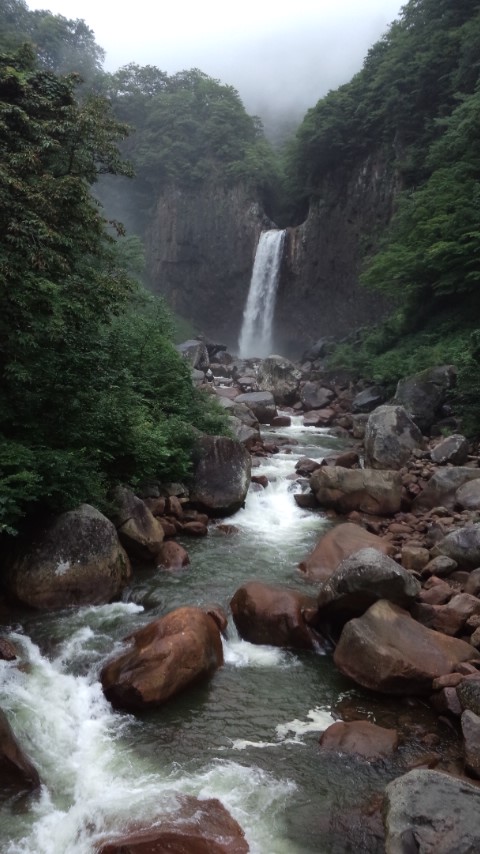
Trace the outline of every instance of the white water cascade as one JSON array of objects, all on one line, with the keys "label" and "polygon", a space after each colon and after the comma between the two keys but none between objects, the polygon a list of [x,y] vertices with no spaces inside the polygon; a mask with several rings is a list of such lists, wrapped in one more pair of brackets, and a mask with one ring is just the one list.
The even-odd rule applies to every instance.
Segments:
[{"label": "white water cascade", "polygon": [[239,341],[239,358],[248,358],[254,356],[262,358],[270,355],[272,346],[272,326],[281,262],[286,230],[269,230],[261,234],[256,253],[249,290]]}]

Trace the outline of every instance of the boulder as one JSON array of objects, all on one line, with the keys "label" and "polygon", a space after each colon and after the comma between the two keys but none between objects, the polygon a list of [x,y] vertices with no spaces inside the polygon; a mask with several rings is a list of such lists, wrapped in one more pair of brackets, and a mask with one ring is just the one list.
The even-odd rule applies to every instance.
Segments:
[{"label": "boulder", "polygon": [[438,771],[419,769],[413,770],[391,782],[385,789],[384,818],[386,835],[385,854],[409,854],[415,852],[422,854],[473,854],[480,849],[480,789],[465,781]]},{"label": "boulder", "polygon": [[21,748],[16,738],[4,712],[0,709],[0,787],[10,795],[13,792],[30,791],[36,789],[40,786],[39,774],[31,761]]},{"label": "boulder", "polygon": [[453,636],[461,632],[469,618],[480,613],[480,600],[475,596],[464,593],[458,593],[450,598],[447,604],[422,604],[412,611],[413,616],[423,624],[442,633]]},{"label": "boulder", "polygon": [[120,540],[130,558],[145,561],[155,560],[164,538],[164,530],[161,523],[152,513],[143,500],[139,498],[130,490],[124,487],[118,487],[115,491],[114,497],[115,505],[115,515],[113,519],[116,525]]},{"label": "boulder", "polygon": [[349,469],[338,466],[331,467],[324,466],[315,470],[310,479],[310,486],[318,502],[322,507],[334,509],[337,513],[346,514],[354,510],[374,515],[392,515],[400,511],[402,494],[402,482],[400,474],[395,471],[378,471],[371,469]]},{"label": "boulder", "polygon": [[373,548],[387,555],[394,553],[395,549],[390,542],[370,533],[360,526],[353,523],[342,523],[329,530],[320,540],[312,552],[299,564],[299,568],[311,582],[326,581],[343,560],[350,555],[365,548]]},{"label": "boulder", "polygon": [[319,637],[307,623],[305,617],[305,612],[316,612],[316,600],[292,589],[269,585],[252,580],[237,590],[230,603],[233,618],[240,636],[251,643],[270,645],[289,648],[312,649],[318,646]]},{"label": "boulder", "polygon": [[131,575],[130,561],[120,543],[114,524],[97,510],[89,505],[82,505],[78,509],[61,514],[26,550],[21,550],[10,560],[4,575],[4,583],[9,593],[24,604],[37,609],[63,608],[72,606],[105,604],[120,596]]},{"label": "boulder", "polygon": [[340,616],[343,622],[366,611],[372,604],[380,599],[385,599],[404,608],[411,605],[422,589],[419,581],[389,557],[374,548],[364,548],[343,560],[320,589],[317,601],[321,619],[327,617]]},{"label": "boulder", "polygon": [[327,388],[318,383],[309,381],[303,385],[300,394],[300,399],[305,410],[326,409],[335,396],[335,393],[329,388]]},{"label": "boulder", "polygon": [[247,425],[234,415],[230,415],[227,419],[229,428],[235,439],[247,448],[251,448],[255,444],[261,440],[261,435],[259,429],[256,429]]},{"label": "boulder", "polygon": [[344,627],[334,654],[335,664],[342,673],[364,687],[383,693],[404,695],[431,693],[433,679],[453,671],[458,663],[463,661],[480,660],[480,654],[470,645],[456,638],[449,637],[427,628],[414,620],[407,612],[385,600],[380,600],[370,607],[364,615],[349,622]]},{"label": "boulder", "polygon": [[445,365],[426,369],[414,375],[401,379],[398,383],[393,402],[403,407],[422,432],[427,432],[439,416],[441,408],[445,401],[447,391],[455,385],[456,377],[456,372],[454,367],[450,365]]},{"label": "boulder", "polygon": [[460,487],[455,494],[454,505],[461,510],[480,510],[480,479],[476,478]]},{"label": "boulder", "polygon": [[480,717],[470,710],[464,710],[461,716],[461,724],[464,741],[464,753],[466,770],[474,777],[480,778]]},{"label": "boulder", "polygon": [[202,436],[197,442],[194,451],[194,468],[189,500],[211,516],[226,516],[235,513],[243,504],[250,484],[251,468],[251,457],[244,445],[236,440],[225,437],[213,436]]},{"label": "boulder", "polygon": [[256,392],[250,392],[238,395],[235,400],[237,404],[242,403],[246,404],[252,412],[260,424],[270,424],[273,419],[277,414],[276,404],[273,395],[268,391],[258,391]]},{"label": "boulder", "polygon": [[469,570],[480,566],[480,523],[456,529],[442,539],[438,541],[432,551],[433,556],[443,555],[448,557],[457,562],[458,568]]},{"label": "boulder", "polygon": [[374,724],[366,720],[359,720],[350,722],[338,721],[327,728],[320,738],[320,745],[323,749],[355,755],[370,761],[377,761],[391,756],[398,747],[398,735],[396,730],[388,729]]},{"label": "boulder", "polygon": [[301,361],[305,362],[309,361],[314,362],[325,357],[328,352],[330,343],[328,339],[320,338],[303,353]]},{"label": "boulder", "polygon": [[212,675],[215,670],[223,664],[223,651],[220,633],[216,620],[202,609],[194,607],[182,607],[151,623],[129,636],[130,648],[120,656],[105,665],[101,673],[101,682],[105,695],[114,707],[134,711],[163,704],[169,699],[187,687]]},{"label": "boulder", "polygon": [[352,402],[351,408],[353,413],[369,413],[382,404],[385,400],[385,390],[377,386],[372,386],[358,393]]},{"label": "boulder", "polygon": [[408,460],[413,450],[423,447],[423,438],[418,428],[402,406],[382,405],[373,411],[369,416],[366,427],[364,440],[366,461],[367,466],[376,469],[390,469],[399,470]]},{"label": "boulder", "polygon": [[176,796],[180,808],[175,812],[162,816],[155,820],[153,828],[145,830],[137,829],[106,842],[97,847],[98,854],[171,854],[248,854],[249,848],[241,828],[218,799],[200,799],[190,796]]},{"label": "boulder", "polygon": [[304,413],[303,422],[304,426],[311,427],[324,427],[328,426],[333,422],[335,415],[335,411],[331,408],[327,408],[323,409],[311,410]]},{"label": "boulder", "polygon": [[436,507],[443,506],[447,508],[453,508],[456,501],[456,494],[460,487],[473,480],[480,478],[480,469],[467,467],[450,467],[437,470],[428,482],[423,490],[415,499],[413,503],[413,510],[421,510],[432,509]]},{"label": "boulder", "polygon": [[298,396],[298,387],[302,374],[294,364],[289,360],[277,355],[273,355],[261,361],[257,371],[257,383],[260,390],[270,392],[273,396],[275,403],[280,406],[290,405],[296,401]]},{"label": "boulder", "polygon": [[458,434],[453,434],[438,442],[432,450],[430,455],[433,462],[440,465],[444,465],[448,463],[454,465],[461,466],[467,461],[469,450],[469,443],[465,436]]},{"label": "boulder", "polygon": [[157,566],[169,570],[177,570],[190,564],[190,559],[188,553],[183,546],[173,540],[169,540],[162,543],[156,558],[157,562]]},{"label": "boulder", "polygon": [[187,360],[191,363],[192,368],[204,372],[209,368],[210,362],[207,347],[203,341],[195,339],[190,339],[176,346],[177,351]]}]

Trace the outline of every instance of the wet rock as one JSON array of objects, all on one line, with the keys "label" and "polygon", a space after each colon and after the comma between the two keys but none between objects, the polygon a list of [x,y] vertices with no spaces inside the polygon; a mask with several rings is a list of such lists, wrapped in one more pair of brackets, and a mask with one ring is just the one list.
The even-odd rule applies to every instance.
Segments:
[{"label": "wet rock", "polygon": [[205,537],[208,533],[208,526],[200,521],[190,521],[183,524],[182,530],[182,534],[187,536],[194,537]]},{"label": "wet rock", "polygon": [[235,416],[228,416],[228,424],[234,438],[239,442],[249,449],[256,443],[260,441],[261,437],[259,429],[248,426]]},{"label": "wet rock", "polygon": [[460,487],[457,491],[455,495],[454,503],[457,508],[465,510],[480,510],[480,479],[476,478]]},{"label": "wet rock", "polygon": [[244,585],[236,591],[230,603],[233,618],[240,636],[251,643],[272,645],[286,648],[313,649],[319,644],[320,636],[306,623],[305,612],[316,611],[316,603],[314,599],[291,589],[252,581]]},{"label": "wet rock", "polygon": [[425,627],[413,619],[407,612],[384,600],[379,600],[364,615],[347,623],[343,630],[334,654],[334,661],[339,670],[363,687],[389,694],[427,694],[431,692],[433,679],[454,670],[457,662],[480,659],[479,653],[462,640],[446,636]]},{"label": "wet rock", "polygon": [[302,374],[294,364],[289,360],[277,355],[273,355],[263,360],[262,360],[257,371],[257,375],[258,389],[270,392],[273,396],[275,403],[280,406],[289,405],[293,403],[297,400],[298,388]]},{"label": "wet rock", "polygon": [[335,416],[335,411],[329,407],[325,409],[318,409],[305,412],[303,420],[304,426],[317,427],[325,427],[331,424]]},{"label": "wet rock", "polygon": [[250,482],[251,470],[251,460],[249,452],[242,444],[235,440],[224,437],[205,436],[198,439],[194,452],[194,469],[190,494],[191,502],[210,515],[226,516],[235,513],[244,503]]},{"label": "wet rock", "polygon": [[374,410],[369,416],[365,432],[364,442],[365,446],[366,462],[369,467],[376,469],[389,469],[398,470],[407,462],[413,450],[421,448],[423,444],[423,438],[418,428],[402,406],[395,406],[383,405]]},{"label": "wet rock", "polygon": [[474,678],[466,677],[457,688],[457,693],[461,706],[463,710],[467,709],[480,716],[480,678]]},{"label": "wet rock", "polygon": [[465,766],[468,773],[477,778],[480,778],[480,717],[468,709],[462,713],[461,720],[461,724],[464,741],[464,748]]},{"label": "wet rock", "polygon": [[447,391],[455,385],[456,377],[456,372],[454,367],[450,365],[445,365],[426,369],[414,375],[401,379],[397,386],[394,399],[394,403],[402,406],[417,425],[421,431],[426,433],[437,419],[441,408],[446,398]]},{"label": "wet rock", "polygon": [[16,738],[4,712],[0,709],[0,785],[9,795],[13,792],[30,791],[36,789],[40,786],[39,774],[31,761],[21,748]]},{"label": "wet rock", "polygon": [[480,477],[480,469],[461,466],[454,467],[442,468],[435,472],[422,491],[415,499],[413,503],[413,510],[422,510],[433,509],[442,505],[448,509],[452,508],[456,500],[456,494],[458,489],[466,483]]},{"label": "wet rock", "polygon": [[358,465],[359,461],[359,454],[355,451],[347,451],[340,454],[335,458],[335,466],[337,466],[349,469],[354,467]]},{"label": "wet rock", "polygon": [[467,461],[469,450],[469,443],[465,436],[458,434],[454,434],[443,439],[435,445],[430,454],[432,461],[437,464],[444,465],[448,463],[458,466],[463,466]]},{"label": "wet rock", "polygon": [[458,568],[457,562],[448,557],[440,555],[428,561],[422,571],[422,577],[429,575],[439,576],[440,578],[447,577]]},{"label": "wet rock", "polygon": [[9,661],[15,660],[17,657],[17,651],[13,643],[9,639],[4,637],[0,637],[0,660]]},{"label": "wet rock", "polygon": [[207,348],[204,342],[196,339],[190,339],[176,346],[177,351],[187,360],[189,361],[194,369],[204,372],[209,368],[210,362]]},{"label": "wet rock", "polygon": [[454,687],[444,687],[433,694],[429,699],[430,704],[437,714],[442,716],[459,718],[461,714],[461,708],[456,691]]},{"label": "wet rock", "polygon": [[324,466],[314,471],[310,479],[310,486],[321,506],[334,509],[339,513],[346,514],[354,510],[374,515],[392,515],[399,512],[401,506],[402,488],[401,478],[398,472],[393,471],[377,471],[370,469],[348,469],[337,466],[328,468]]},{"label": "wet rock", "polygon": [[167,541],[162,543],[156,558],[158,566],[164,569],[173,570],[177,570],[190,564],[190,559],[188,553],[182,545],[172,540]]},{"label": "wet rock", "polygon": [[125,833],[109,842],[105,842],[95,850],[100,854],[168,854],[234,854],[248,854],[249,848],[242,829],[217,798],[201,800],[194,797],[182,795],[177,797],[179,809],[155,820],[155,827],[147,830],[138,829]]},{"label": "wet rock", "polygon": [[385,390],[377,386],[372,386],[358,393],[352,402],[351,408],[353,413],[369,413],[382,404],[385,400]]},{"label": "wet rock", "polygon": [[376,600],[385,599],[403,607],[412,604],[421,589],[419,582],[388,556],[373,548],[364,548],[343,560],[320,589],[317,601],[321,619],[328,616],[341,615],[343,623],[352,617],[362,615]]},{"label": "wet rock", "polygon": [[37,609],[53,609],[73,606],[105,604],[118,597],[130,578],[131,570],[129,559],[121,545],[114,524],[90,505],[83,505],[77,509],[63,514],[25,549],[18,552],[11,560],[4,575],[4,583],[9,593],[24,604]]},{"label": "wet rock", "polygon": [[424,548],[416,546],[407,545],[402,548],[401,553],[401,563],[405,569],[420,572],[426,567],[430,560],[430,554],[428,550]]},{"label": "wet rock", "polygon": [[420,769],[411,771],[386,786],[384,819],[386,833],[385,854],[434,854],[472,854],[480,849],[480,789],[469,783],[438,771]]},{"label": "wet rock", "polygon": [[424,625],[443,633],[452,636],[459,634],[464,627],[468,619],[474,614],[480,614],[480,601],[475,597],[464,593],[455,595],[449,599],[448,604],[419,604],[412,610],[412,615]]},{"label": "wet rock", "polygon": [[295,469],[298,474],[303,476],[308,477],[315,471],[321,467],[322,463],[318,460],[314,460],[307,457],[301,457],[296,464]]},{"label": "wet rock", "polygon": [[300,394],[300,398],[305,410],[326,409],[335,396],[335,394],[330,388],[326,388],[315,382],[306,382],[302,388]]},{"label": "wet rock", "polygon": [[320,540],[312,552],[299,564],[299,568],[310,581],[326,581],[343,560],[350,555],[365,548],[374,548],[383,553],[389,555],[395,552],[394,546],[388,541],[370,533],[360,526],[353,523],[347,522],[336,526],[326,533]]},{"label": "wet rock", "polygon": [[134,495],[132,491],[124,487],[120,487],[115,490],[114,498],[115,504],[115,515],[113,521],[115,522],[120,540],[130,558],[146,561],[150,561],[155,559],[165,535],[162,525],[149,509],[143,500]]},{"label": "wet rock", "polygon": [[163,704],[170,698],[191,685],[212,675],[215,670],[223,664],[223,652],[219,629],[215,620],[201,609],[193,607],[182,607],[151,623],[129,636],[130,648],[119,657],[107,663],[101,671],[101,683],[105,695],[114,707],[134,711]]},{"label": "wet rock", "polygon": [[470,594],[474,596],[479,596],[480,592],[480,568],[478,568],[469,573],[468,579],[464,588],[464,592]]},{"label": "wet rock", "polygon": [[353,754],[370,761],[377,761],[391,756],[398,747],[398,733],[394,730],[378,726],[368,721],[358,721],[346,722],[340,721],[331,725],[322,735],[320,739],[320,745],[323,749],[336,751],[342,753]]},{"label": "wet rock", "polygon": [[480,566],[480,522],[466,527],[459,528],[453,531],[437,543],[432,551],[433,556],[443,555],[455,560],[460,569],[472,569]]},{"label": "wet rock", "polygon": [[275,402],[273,395],[267,391],[258,391],[241,394],[236,398],[236,403],[245,403],[253,413],[260,424],[271,424],[272,420],[278,415]]}]

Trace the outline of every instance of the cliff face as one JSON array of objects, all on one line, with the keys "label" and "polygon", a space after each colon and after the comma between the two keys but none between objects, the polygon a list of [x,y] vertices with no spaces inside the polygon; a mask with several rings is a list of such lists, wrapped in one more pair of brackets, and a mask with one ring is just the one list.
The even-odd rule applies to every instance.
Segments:
[{"label": "cliff face", "polygon": [[171,188],[161,195],[147,235],[147,254],[149,273],[155,291],[163,294],[174,311],[190,321],[206,335],[224,343],[235,351],[248,291],[257,242],[261,231],[273,225],[263,212],[259,204],[244,187],[226,188],[213,186],[195,191],[187,191]]},{"label": "cliff face", "polygon": [[343,337],[366,325],[378,322],[387,313],[388,305],[375,293],[370,293],[359,284],[358,279],[363,257],[372,249],[391,217],[395,196],[399,189],[397,177],[391,163],[383,154],[374,154],[345,173],[339,171],[328,175],[318,193],[318,200],[311,204],[309,215],[302,225],[288,230],[286,253],[278,295],[275,319],[277,348],[285,353],[298,354],[309,343],[321,337]]},{"label": "cliff face", "polygon": [[[395,196],[399,189],[391,158],[377,152],[348,170],[331,173],[325,179],[304,223],[288,230],[274,321],[274,351],[297,357],[310,343],[321,337],[345,337],[361,327],[378,322],[389,308],[377,294],[370,293],[359,285],[358,278],[363,258],[373,247],[391,217]],[[147,235],[147,254],[150,277],[155,291],[163,294],[175,312],[189,320],[204,333],[236,350],[257,243],[261,231],[275,226],[264,214],[258,202],[243,187],[227,188],[212,186],[189,192],[172,188],[161,196]]]}]

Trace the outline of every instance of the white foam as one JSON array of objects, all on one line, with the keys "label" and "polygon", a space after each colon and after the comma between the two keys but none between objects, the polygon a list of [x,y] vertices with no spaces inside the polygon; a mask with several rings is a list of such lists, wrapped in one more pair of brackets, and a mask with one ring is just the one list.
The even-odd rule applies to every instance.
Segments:
[{"label": "white foam", "polygon": [[289,733],[293,733],[296,741],[301,739],[301,736],[313,732],[323,732],[326,728],[332,724],[335,720],[329,712],[324,709],[317,707],[308,712],[305,720],[293,719],[295,720],[286,723],[277,725],[276,729],[277,739],[284,741]]},{"label": "white foam", "polygon": [[238,667],[268,668],[277,667],[293,667],[300,666],[298,659],[291,653],[278,647],[266,645],[259,645],[250,643],[237,637],[238,638],[223,639],[224,657],[225,663]]}]

